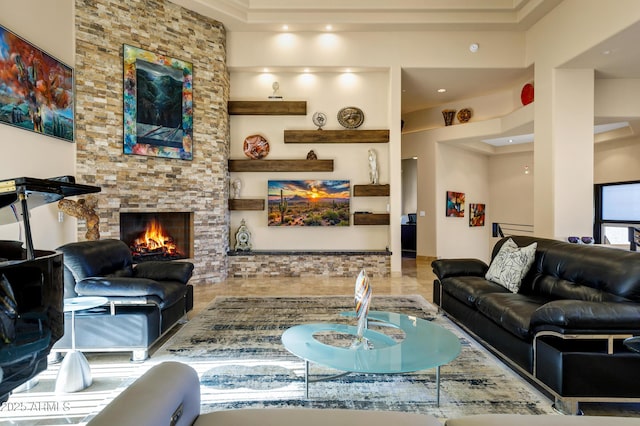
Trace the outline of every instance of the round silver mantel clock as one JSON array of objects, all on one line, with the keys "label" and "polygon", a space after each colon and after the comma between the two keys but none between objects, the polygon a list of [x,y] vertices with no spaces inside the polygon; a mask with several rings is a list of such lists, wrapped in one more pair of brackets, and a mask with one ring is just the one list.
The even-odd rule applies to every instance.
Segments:
[{"label": "round silver mantel clock", "polygon": [[246,225],[244,219],[242,219],[241,224],[238,229],[235,235],[236,240],[235,249],[237,251],[250,251],[252,248],[251,238],[251,234]]},{"label": "round silver mantel clock", "polygon": [[315,125],[318,126],[318,130],[322,130],[322,128],[327,122],[327,115],[321,112],[315,112],[312,117],[312,120]]}]

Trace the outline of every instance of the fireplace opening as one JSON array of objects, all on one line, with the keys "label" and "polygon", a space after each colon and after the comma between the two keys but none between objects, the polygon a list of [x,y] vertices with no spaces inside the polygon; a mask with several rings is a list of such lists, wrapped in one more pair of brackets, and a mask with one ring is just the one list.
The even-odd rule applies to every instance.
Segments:
[{"label": "fireplace opening", "polygon": [[131,251],[134,262],[165,260],[167,261],[190,258],[192,254],[193,241],[192,228],[193,217],[191,212],[128,212],[120,214],[120,239],[128,245]]}]

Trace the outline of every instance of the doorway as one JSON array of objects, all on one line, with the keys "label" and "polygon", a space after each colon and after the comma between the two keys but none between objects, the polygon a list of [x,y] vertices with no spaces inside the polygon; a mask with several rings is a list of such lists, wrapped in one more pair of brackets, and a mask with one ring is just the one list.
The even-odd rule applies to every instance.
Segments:
[{"label": "doorway", "polygon": [[417,158],[413,158],[403,159],[401,171],[402,175],[402,186],[401,241],[403,264],[408,266],[411,262],[409,259],[415,260],[417,253],[417,229],[418,225],[417,220]]}]

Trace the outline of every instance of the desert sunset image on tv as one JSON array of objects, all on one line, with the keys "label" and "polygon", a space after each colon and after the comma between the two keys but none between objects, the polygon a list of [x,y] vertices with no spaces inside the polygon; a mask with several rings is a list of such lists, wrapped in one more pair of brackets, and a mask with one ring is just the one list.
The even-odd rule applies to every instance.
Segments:
[{"label": "desert sunset image on tv", "polygon": [[268,226],[350,226],[350,180],[268,180]]}]

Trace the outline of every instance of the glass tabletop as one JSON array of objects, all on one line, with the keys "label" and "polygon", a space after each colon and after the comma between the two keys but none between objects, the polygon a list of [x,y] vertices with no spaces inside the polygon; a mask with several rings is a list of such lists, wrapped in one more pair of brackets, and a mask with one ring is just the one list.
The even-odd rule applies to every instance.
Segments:
[{"label": "glass tabletop", "polygon": [[78,311],[82,310],[89,309],[107,304],[109,300],[105,297],[95,297],[84,296],[80,297],[68,298],[64,299],[64,312]]},{"label": "glass tabletop", "polygon": [[[415,317],[391,312],[371,311],[368,316],[369,321],[379,321],[400,329],[405,333],[404,340],[397,341],[383,333],[368,328],[363,336],[371,343],[372,349],[333,346],[319,341],[314,335],[324,332],[346,333],[353,335],[355,340],[357,327],[344,324],[321,323],[303,324],[289,328],[282,334],[282,342],[286,349],[302,359],[342,371],[366,373],[404,373],[437,367],[445,364],[456,358],[460,352],[461,346],[458,337],[448,330],[434,323]],[[353,312],[345,315],[354,316]]]},{"label": "glass tabletop", "polygon": [[629,349],[635,352],[640,352],[640,336],[633,336],[635,337],[630,337],[624,340],[624,345]]}]

